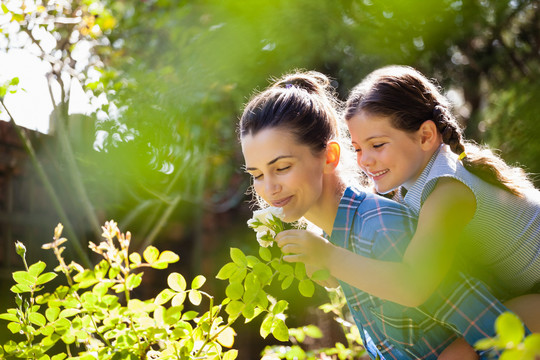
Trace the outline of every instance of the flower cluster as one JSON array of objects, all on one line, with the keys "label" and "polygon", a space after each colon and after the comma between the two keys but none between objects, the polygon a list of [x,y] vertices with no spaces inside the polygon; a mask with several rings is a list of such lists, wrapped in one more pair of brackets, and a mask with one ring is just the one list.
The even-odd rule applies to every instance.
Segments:
[{"label": "flower cluster", "polygon": [[253,216],[246,224],[255,231],[257,235],[257,240],[262,247],[267,247],[271,246],[277,233],[278,233],[284,229],[282,220],[283,218],[283,208],[270,207],[254,211]]}]

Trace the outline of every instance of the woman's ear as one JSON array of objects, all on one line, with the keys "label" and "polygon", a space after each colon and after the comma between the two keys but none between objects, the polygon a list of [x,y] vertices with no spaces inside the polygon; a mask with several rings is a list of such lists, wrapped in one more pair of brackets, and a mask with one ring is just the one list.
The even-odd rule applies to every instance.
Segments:
[{"label": "woman's ear", "polygon": [[434,146],[438,146],[441,140],[435,123],[431,120],[425,120],[421,125],[418,131],[420,138],[420,146],[425,150],[432,150]]},{"label": "woman's ear", "polygon": [[340,146],[338,142],[334,141],[329,141],[326,148],[326,161],[324,171],[326,173],[330,173],[334,171],[338,165],[339,164],[340,156]]}]

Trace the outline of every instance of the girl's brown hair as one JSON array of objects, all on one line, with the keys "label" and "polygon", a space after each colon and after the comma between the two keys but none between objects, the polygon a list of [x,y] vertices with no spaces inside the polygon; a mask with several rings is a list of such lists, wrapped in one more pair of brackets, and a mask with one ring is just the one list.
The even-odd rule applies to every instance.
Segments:
[{"label": "girl's brown hair", "polygon": [[361,111],[376,115],[386,116],[390,118],[394,127],[407,132],[416,132],[424,121],[431,120],[435,123],[444,143],[450,146],[451,150],[458,155],[465,153],[466,157],[461,160],[465,168],[485,181],[522,197],[525,191],[534,187],[522,168],[510,166],[486,147],[480,146],[471,141],[466,141],[463,137],[462,128],[451,112],[451,107],[447,98],[441,93],[436,85],[415,69],[405,66],[387,66],[374,71],[352,90],[346,104],[345,117],[348,121]]}]

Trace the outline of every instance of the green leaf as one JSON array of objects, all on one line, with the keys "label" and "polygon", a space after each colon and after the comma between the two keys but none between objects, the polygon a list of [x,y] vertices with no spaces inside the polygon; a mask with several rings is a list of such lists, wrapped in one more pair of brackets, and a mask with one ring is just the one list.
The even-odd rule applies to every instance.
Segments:
[{"label": "green leaf", "polygon": [[225,360],[235,360],[237,358],[238,354],[238,350],[233,349],[228,351],[224,354],[224,355],[222,359]]},{"label": "green leaf", "polygon": [[227,287],[225,293],[226,291],[226,296],[232,300],[240,300],[244,293],[244,288],[242,284],[240,283],[230,283]]},{"label": "green leaf", "polygon": [[109,270],[109,279],[115,279],[120,272],[121,270],[119,266],[117,265],[113,265]]},{"label": "green leaf", "polygon": [[272,278],[272,271],[270,267],[262,263],[258,263],[253,267],[253,271],[259,280],[262,286],[269,284]]},{"label": "green leaf", "polygon": [[127,304],[127,308],[131,311],[140,313],[145,311],[146,306],[144,302],[138,299],[130,299]]},{"label": "green leaf", "polygon": [[264,319],[260,327],[260,335],[264,340],[270,333],[272,328],[272,324],[274,320],[274,318],[273,314],[268,314]]},{"label": "green leaf", "polygon": [[6,320],[9,321],[18,322],[19,320],[19,318],[14,314],[6,313],[2,313],[4,314],[0,314],[0,319]]},{"label": "green leaf", "polygon": [[159,250],[155,247],[153,246],[149,246],[144,250],[143,255],[143,256],[146,262],[150,264],[154,263],[158,258],[159,254]]},{"label": "green leaf", "polygon": [[306,272],[305,266],[303,263],[297,262],[295,264],[295,277],[300,280],[305,279],[307,275]]},{"label": "green leaf", "polygon": [[52,272],[48,272],[48,273],[43,274],[38,277],[37,280],[36,284],[39,285],[44,284],[52,280],[57,277],[57,274]]},{"label": "green leaf", "polygon": [[165,250],[167,251],[163,251],[159,256],[158,260],[159,262],[172,263],[179,261],[179,256],[175,253],[171,251]]},{"label": "green leaf", "polygon": [[311,277],[312,281],[313,280],[319,281],[326,280],[330,277],[330,272],[326,269],[321,269],[314,271]]},{"label": "green leaf", "polygon": [[158,261],[160,260],[153,262],[151,265],[152,268],[157,269],[161,269],[159,270],[166,269],[168,267],[169,263],[164,261]]},{"label": "green leaf", "polygon": [[168,277],[167,280],[168,286],[172,289],[177,292],[181,292],[185,291],[187,286],[185,278],[180,274],[176,272],[172,272]]},{"label": "green leaf", "polygon": [[40,327],[44,326],[45,325],[47,321],[45,317],[41,314],[36,312],[33,312],[29,314],[28,318],[30,322]]},{"label": "green leaf", "polygon": [[140,254],[136,253],[132,253],[129,255],[129,259],[133,265],[139,265],[143,262],[142,261]]},{"label": "green leaf", "polygon": [[36,262],[38,263],[33,264],[29,267],[28,272],[29,273],[37,278],[45,269],[46,268],[46,264],[44,262],[40,261]]},{"label": "green leaf", "polygon": [[154,301],[155,304],[160,305],[164,304],[165,303],[171,299],[176,293],[170,289],[164,289],[157,295]]},{"label": "green leaf", "polygon": [[287,327],[282,319],[276,318],[275,318],[272,331],[273,336],[278,340],[281,341],[286,342],[284,341],[289,341],[289,332]]},{"label": "green leaf", "polygon": [[[499,360],[524,360],[523,351],[516,349],[510,349],[503,351],[503,352],[499,358]],[[531,360],[533,359],[532,357]]]},{"label": "green leaf", "polygon": [[270,249],[263,247],[259,247],[259,255],[263,261],[270,261],[272,258],[272,254],[270,250]]},{"label": "green leaf", "polygon": [[37,280],[37,277],[32,275],[29,273],[25,271],[17,271],[12,274],[13,279],[19,284],[22,285],[33,286]]},{"label": "green leaf", "polygon": [[141,284],[142,280],[143,273],[139,273],[137,274],[130,274],[126,280],[126,285],[128,289],[128,290],[132,290],[137,287]]},{"label": "green leaf", "polygon": [[225,280],[231,277],[235,272],[239,268],[238,265],[233,262],[231,262],[226,264],[221,268],[216,276],[216,278],[221,280]]},{"label": "green leaf", "polygon": [[57,319],[60,312],[60,308],[56,307],[48,307],[45,312],[45,317],[46,315],[47,320],[51,321],[51,322],[56,320]]},{"label": "green leaf", "polygon": [[305,297],[312,297],[314,293],[315,288],[314,284],[311,280],[307,279],[304,279],[299,282],[298,288],[300,293]]},{"label": "green leaf", "polygon": [[505,312],[499,316],[496,320],[495,325],[496,332],[498,336],[500,341],[508,347],[514,346],[522,342],[525,332],[524,327],[519,318],[514,314],[509,312]]},{"label": "green leaf", "polygon": [[272,313],[275,315],[279,314],[284,312],[288,306],[288,302],[285,300],[280,300],[273,306]]},{"label": "green leaf", "polygon": [[304,326],[302,329],[305,333],[307,335],[312,338],[317,339],[322,338],[323,336],[323,334],[319,327],[318,327],[314,325],[306,325],[308,326]]},{"label": "green leaf", "polygon": [[73,277],[74,280],[79,283],[80,288],[87,288],[94,285],[99,281],[96,277],[93,271],[87,269],[82,272],[79,273]]},{"label": "green leaf", "polygon": [[190,290],[189,293],[188,297],[190,301],[193,305],[197,306],[201,303],[202,299],[202,295],[200,291],[196,290]]},{"label": "green leaf", "polygon": [[164,318],[164,320],[165,324],[169,325],[173,325],[179,321],[181,317],[182,313],[181,310],[183,310],[179,307],[171,307],[165,311]]},{"label": "green leaf", "polygon": [[182,320],[188,321],[192,320],[197,317],[198,313],[199,312],[193,311],[186,311],[182,316]]},{"label": "green leaf", "polygon": [[206,281],[206,278],[202,275],[197,275],[193,280],[191,285],[192,289],[198,289],[202,287]]},{"label": "green leaf", "polygon": [[230,255],[233,262],[242,267],[247,267],[247,259],[245,255],[240,249],[236,248],[230,248]]},{"label": "green leaf", "polygon": [[10,289],[11,292],[18,294],[32,291],[29,285],[23,284],[19,284],[12,286]]},{"label": "green leaf", "polygon": [[231,283],[234,282],[242,282],[246,278],[247,272],[247,268],[243,267],[244,268],[238,267],[237,271],[231,276],[229,280]]},{"label": "green leaf", "polygon": [[246,277],[244,284],[245,291],[244,294],[244,302],[248,303],[252,301],[256,298],[258,294],[261,289],[261,284],[257,277],[254,273],[249,273]]},{"label": "green leaf", "polygon": [[526,337],[523,344],[525,349],[535,354],[540,355],[540,333],[533,333]]},{"label": "green leaf", "polygon": [[76,338],[74,332],[70,331],[68,331],[64,333],[61,338],[63,342],[67,344],[71,344],[75,342]]},{"label": "green leaf", "polygon": [[292,275],[294,274],[294,270],[292,266],[290,264],[282,263],[284,264],[280,264],[277,266],[277,270],[278,270],[280,274],[287,275]]},{"label": "green leaf", "polygon": [[186,293],[185,292],[182,292],[178,293],[172,298],[171,303],[172,306],[181,306],[184,302],[186,297]]},{"label": "green leaf", "polygon": [[7,326],[10,331],[14,334],[19,333],[19,332],[21,329],[21,325],[17,322],[12,322],[7,325]]},{"label": "green leaf", "polygon": [[15,86],[19,84],[19,79],[18,77],[14,77],[13,80],[12,78],[9,84]]},{"label": "green leaf", "polygon": [[79,309],[73,308],[69,308],[61,311],[59,315],[59,318],[65,318],[73,316],[80,313],[82,311]]},{"label": "green leaf", "polygon": [[281,286],[282,290],[284,290],[290,287],[290,286],[294,280],[294,276],[293,275],[289,275],[282,281]]},{"label": "green leaf", "polygon": [[231,318],[235,318],[242,312],[244,305],[244,303],[240,301],[232,301],[227,304],[225,311],[228,313]]},{"label": "green leaf", "polygon": [[246,304],[242,312],[242,316],[246,319],[246,322],[249,322],[255,315],[255,305],[253,304]]}]

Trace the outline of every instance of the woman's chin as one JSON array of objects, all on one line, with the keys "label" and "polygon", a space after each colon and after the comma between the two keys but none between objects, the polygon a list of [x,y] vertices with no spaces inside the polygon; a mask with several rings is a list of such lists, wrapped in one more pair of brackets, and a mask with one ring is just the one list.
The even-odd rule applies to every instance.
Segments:
[{"label": "woman's chin", "polygon": [[296,216],[292,214],[290,214],[284,213],[283,216],[282,221],[286,223],[293,223],[297,221],[302,217],[300,216]]}]

